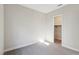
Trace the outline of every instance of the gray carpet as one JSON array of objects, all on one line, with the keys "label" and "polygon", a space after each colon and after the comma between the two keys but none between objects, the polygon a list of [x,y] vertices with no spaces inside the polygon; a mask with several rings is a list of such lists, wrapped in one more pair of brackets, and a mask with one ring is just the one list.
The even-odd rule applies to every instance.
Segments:
[{"label": "gray carpet", "polygon": [[63,47],[59,46],[56,45],[51,43],[49,46],[44,45],[46,44],[41,43],[37,43],[35,44],[21,48],[15,50],[9,51],[4,53],[4,55],[79,55],[79,52],[74,51]]}]

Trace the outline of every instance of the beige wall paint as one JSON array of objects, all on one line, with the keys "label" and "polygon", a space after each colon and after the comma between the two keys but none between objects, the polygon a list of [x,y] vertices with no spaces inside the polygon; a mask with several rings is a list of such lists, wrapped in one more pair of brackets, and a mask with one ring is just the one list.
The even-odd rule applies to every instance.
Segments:
[{"label": "beige wall paint", "polygon": [[62,25],[62,16],[54,16],[54,41],[56,39],[61,40],[62,39],[61,37],[61,33],[62,29],[61,31],[62,27],[61,29]]},{"label": "beige wall paint", "polygon": [[61,25],[62,16],[54,16],[54,25]]}]

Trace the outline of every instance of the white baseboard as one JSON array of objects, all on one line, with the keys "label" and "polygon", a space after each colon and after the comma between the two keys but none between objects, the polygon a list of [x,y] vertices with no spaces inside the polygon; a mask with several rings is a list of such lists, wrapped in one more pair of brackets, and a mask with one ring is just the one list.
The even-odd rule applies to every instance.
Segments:
[{"label": "white baseboard", "polygon": [[61,45],[64,47],[75,51],[79,52],[79,50],[72,47],[65,45]]},{"label": "white baseboard", "polygon": [[34,42],[27,44],[22,45],[10,48],[9,48],[3,51],[6,52],[12,50],[21,48],[27,46],[37,43],[39,41],[35,41],[37,42]]}]

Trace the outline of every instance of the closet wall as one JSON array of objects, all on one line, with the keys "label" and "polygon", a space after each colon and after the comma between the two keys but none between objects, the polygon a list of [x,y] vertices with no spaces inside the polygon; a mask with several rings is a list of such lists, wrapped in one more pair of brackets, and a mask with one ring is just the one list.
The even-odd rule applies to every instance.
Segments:
[{"label": "closet wall", "polygon": [[54,42],[59,41],[60,43],[61,39],[61,16],[55,16],[54,19]]}]

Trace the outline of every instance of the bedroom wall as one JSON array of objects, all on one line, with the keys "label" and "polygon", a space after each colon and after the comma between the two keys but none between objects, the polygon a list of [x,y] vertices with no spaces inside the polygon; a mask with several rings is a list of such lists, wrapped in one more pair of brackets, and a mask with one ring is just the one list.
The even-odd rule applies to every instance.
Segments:
[{"label": "bedroom wall", "polygon": [[4,5],[5,11],[5,28],[6,26],[5,31],[5,51],[11,50],[17,48],[29,45],[37,42],[37,41],[41,39],[45,39],[45,14],[42,13],[28,8],[24,7],[20,5],[14,5],[10,4],[8,5]]},{"label": "bedroom wall", "polygon": [[[48,28],[48,31],[47,31],[47,36],[49,36],[49,38],[52,38],[50,39],[51,42],[53,40],[54,41],[54,37],[53,37],[54,34],[53,34],[54,33],[54,24],[53,24],[53,20],[55,20],[53,19],[53,16],[55,16],[55,15],[62,15],[62,18],[64,18],[62,19],[62,46],[70,48],[77,51],[79,51],[79,27],[78,26],[79,25],[79,8],[78,7],[79,7],[79,5],[76,4],[74,5],[72,3],[71,5],[67,5],[67,6],[61,8],[47,14],[47,22],[48,22],[48,26],[47,27]],[[50,37],[48,33],[50,33]],[[53,39],[52,39],[53,38]]]},{"label": "bedroom wall", "polygon": [[44,14],[40,12],[38,12],[34,10],[27,8],[24,7],[19,5],[6,5],[4,6],[5,12],[5,50],[10,50],[14,48],[20,47],[28,45],[32,43],[34,43],[41,39],[45,39],[51,42],[54,42],[54,20],[53,16],[58,15],[62,15],[63,20],[62,21],[62,46],[68,47],[73,49],[79,51],[79,38],[78,34],[79,35],[78,31],[79,29],[78,24],[79,26],[79,15],[78,17],[79,13],[79,5],[75,4],[77,5],[68,5],[66,6],[51,12],[47,14]]},{"label": "bedroom wall", "polygon": [[4,51],[4,9],[2,4],[0,4],[0,55],[2,55]]}]

